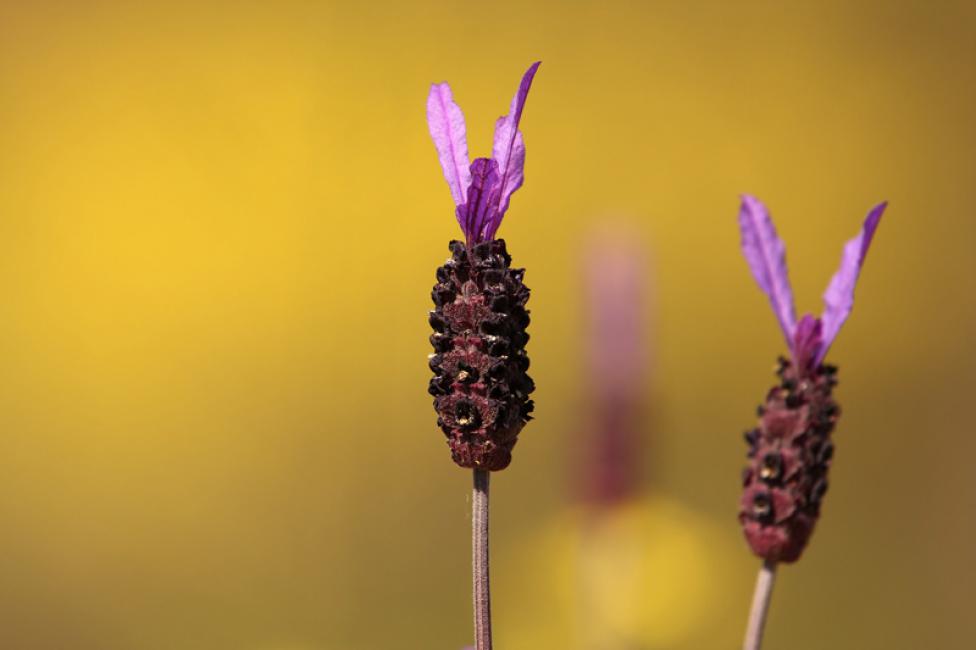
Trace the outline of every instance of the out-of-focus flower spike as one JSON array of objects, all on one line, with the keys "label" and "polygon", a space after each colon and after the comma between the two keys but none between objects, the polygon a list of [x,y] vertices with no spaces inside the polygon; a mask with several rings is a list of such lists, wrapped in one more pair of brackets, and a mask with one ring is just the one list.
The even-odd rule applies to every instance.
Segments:
[{"label": "out-of-focus flower spike", "polygon": [[741,248],[756,282],[769,298],[786,340],[792,351],[796,319],[792,291],[788,276],[785,255],[785,246],[778,236],[767,209],[758,199],[749,195],[743,195],[739,216],[739,223],[741,235]]},{"label": "out-of-focus flower spike", "polygon": [[466,128],[463,113],[453,99],[450,86],[444,82],[437,84],[432,84],[427,103],[427,117],[429,130],[436,147],[441,165],[455,204],[460,205],[465,202],[467,189],[471,182],[466,135]]},{"label": "out-of-focus flower spike", "polygon": [[[753,552],[770,563],[795,561],[800,557],[818,520],[833,452],[832,432],[841,411],[831,395],[837,383],[837,368],[821,362],[852,307],[854,288],[861,267],[886,205],[882,203],[870,210],[860,234],[845,245],[840,268],[833,278],[824,296],[825,310],[821,319],[807,313],[793,327],[788,340],[792,359],[781,358],[778,369],[779,383],[768,391],[764,402],[758,409],[759,425],[746,432],[749,464],[743,477],[744,489],[740,512],[740,521]],[[739,218],[743,234],[743,248],[753,274],[776,308],[784,303],[781,297],[788,294],[783,248],[761,203],[746,195]],[[788,313],[792,317],[792,296]]]},{"label": "out-of-focus flower spike", "polygon": [[837,382],[837,367],[821,363],[852,308],[855,284],[886,204],[881,202],[870,211],[859,235],[845,244],[840,267],[823,295],[825,308],[821,318],[808,313],[793,325],[794,312],[786,271],[784,248],[763,205],[756,200],[745,195],[739,216],[743,250],[755,278],[769,296],[788,341],[792,359],[780,357],[776,373],[780,381],[767,392],[764,403],[757,408],[758,425],[745,432],[748,463],[742,475],[743,488],[738,519],[752,552],[764,560],[757,582],[743,649],[759,650],[777,563],[793,563],[800,558],[818,522],[828,485],[828,476],[834,454],[832,435],[841,411],[832,394]]},{"label": "out-of-focus flower spike", "polygon": [[525,154],[524,146],[519,133],[519,124],[528,93],[537,70],[542,62],[535,62],[526,71],[511,104],[509,113],[496,122],[492,158],[497,161],[503,190],[500,196],[499,216],[503,215],[508,206],[511,194],[521,185]]},{"label": "out-of-focus flower spike", "polygon": [[636,493],[641,477],[642,451],[650,424],[646,403],[646,394],[649,383],[648,368],[651,364],[647,314],[648,252],[637,232],[621,224],[608,225],[605,230],[591,232],[586,238],[586,249],[582,255],[586,337],[585,359],[586,393],[582,403],[583,438],[578,446],[580,455],[572,480],[582,497],[597,510],[609,508]]},{"label": "out-of-focus flower spike", "polygon": [[869,247],[887,204],[883,202],[873,208],[867,216],[860,233],[845,244],[840,265],[823,296],[824,310],[821,320],[823,324],[822,340],[815,363],[821,363],[833,341],[852,310],[855,286]]}]

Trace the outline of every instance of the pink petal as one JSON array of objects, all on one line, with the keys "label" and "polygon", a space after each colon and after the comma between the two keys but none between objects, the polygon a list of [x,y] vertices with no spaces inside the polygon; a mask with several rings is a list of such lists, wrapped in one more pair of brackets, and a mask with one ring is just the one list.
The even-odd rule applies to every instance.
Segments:
[{"label": "pink petal", "polygon": [[757,199],[748,195],[743,195],[739,216],[739,223],[741,235],[741,248],[753,275],[760,288],[767,294],[787,342],[792,351],[795,316],[792,292],[787,272],[784,243],[779,239],[766,207]]},{"label": "pink petal", "polygon": [[528,69],[523,76],[518,90],[513,98],[508,114],[500,118],[496,123],[493,148],[493,159],[498,163],[499,175],[503,191],[500,197],[500,208],[499,213],[503,214],[509,203],[510,194],[521,185],[525,154],[518,128],[525,102],[535,74],[542,62],[535,62]]},{"label": "pink petal", "polygon": [[465,121],[462,112],[453,99],[450,86],[446,83],[432,84],[427,103],[427,116],[430,133],[434,142],[445,177],[449,185],[455,204],[460,205],[465,201],[467,189],[471,181],[469,168]]},{"label": "pink petal", "polygon": [[822,344],[817,363],[822,361],[828,349],[852,310],[855,286],[866,255],[887,203],[883,202],[873,208],[866,218],[860,233],[845,244],[839,269],[832,278],[828,287],[823,296],[825,306],[822,318],[823,325]]}]

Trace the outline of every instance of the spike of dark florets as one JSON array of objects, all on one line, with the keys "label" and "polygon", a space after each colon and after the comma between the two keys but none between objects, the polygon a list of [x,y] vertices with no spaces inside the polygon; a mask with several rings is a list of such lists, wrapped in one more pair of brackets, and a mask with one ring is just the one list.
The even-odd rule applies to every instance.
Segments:
[{"label": "spike of dark florets", "polygon": [[436,273],[437,282],[432,292],[435,309],[430,313],[429,321],[434,331],[430,338],[434,349],[429,364],[433,374],[429,387],[438,416],[438,424],[445,434],[455,462],[462,467],[498,471],[508,466],[519,432],[530,417],[535,404],[527,397],[534,389],[534,383],[526,373],[529,363],[524,347],[528,340],[529,312],[524,308],[530,293],[522,281],[524,270],[510,268],[511,258],[507,252],[504,240],[492,240],[473,245],[469,251],[463,242],[452,241],[449,246],[452,256]]},{"label": "spike of dark florets", "polygon": [[827,490],[827,476],[834,450],[830,437],[840,411],[831,394],[835,382],[836,368],[825,365],[800,375],[793,364],[783,359],[777,373],[782,381],[770,390],[765,403],[760,410],[759,426],[746,434],[749,463],[743,473],[744,493],[741,501],[739,518],[748,542],[756,555],[773,562],[792,562],[799,558],[819,516],[821,503]]}]

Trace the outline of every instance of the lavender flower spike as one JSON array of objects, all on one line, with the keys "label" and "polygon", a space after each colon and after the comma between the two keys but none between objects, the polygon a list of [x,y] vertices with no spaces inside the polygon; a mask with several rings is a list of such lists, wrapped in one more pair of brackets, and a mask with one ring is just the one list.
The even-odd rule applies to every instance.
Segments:
[{"label": "lavender flower spike", "polygon": [[476,158],[469,166],[464,119],[446,83],[432,85],[427,106],[428,126],[456,206],[455,213],[467,241],[450,241],[451,257],[437,270],[432,295],[435,309],[429,312],[429,322],[434,331],[429,339],[435,351],[428,358],[433,376],[427,386],[455,464],[472,470],[472,577],[474,614],[475,650],[492,650],[488,539],[489,487],[490,472],[507,468],[521,428],[531,419],[534,384],[528,374],[529,360],[526,353],[529,291],[523,282],[524,269],[512,268],[505,241],[494,238],[514,191],[522,185],[525,150],[519,122],[531,84],[540,63],[536,62],[525,72],[508,114],[497,121],[492,158]]},{"label": "lavender flower spike", "polygon": [[499,118],[496,124],[492,159],[479,158],[469,165],[464,117],[459,107],[454,103],[450,87],[445,83],[432,85],[427,104],[428,126],[456,207],[456,216],[463,231],[468,246],[493,239],[509,206],[511,194],[522,185],[524,178],[525,147],[519,124],[530,87],[541,62],[535,62],[525,73],[511,104],[508,114]]},{"label": "lavender flower spike", "polygon": [[759,425],[746,433],[749,463],[743,474],[744,488],[739,516],[746,537],[753,551],[771,566],[778,562],[793,562],[799,558],[807,543],[819,516],[821,502],[827,489],[827,476],[834,450],[831,434],[841,411],[831,395],[836,382],[836,368],[822,363],[826,353],[852,308],[854,289],[863,262],[886,205],[882,203],[870,210],[860,234],[846,244],[840,266],[824,295],[825,310],[820,318],[807,313],[796,323],[785,262],[785,248],[777,236],[765,207],[756,198],[744,196],[739,217],[743,252],[759,286],[769,297],[786,338],[792,359],[781,358],[778,373],[781,381],[769,391],[764,404],[759,406]]},{"label": "lavender flower spike", "polygon": [[467,240],[450,242],[451,258],[437,270],[432,296],[436,308],[429,314],[434,352],[428,363],[434,374],[428,387],[453,459],[461,467],[484,471],[498,471],[508,466],[517,437],[535,407],[529,397],[535,386],[526,372],[530,364],[525,349],[529,316],[525,307],[530,292],[523,282],[524,269],[513,268],[504,240],[494,238],[512,193],[523,183],[524,145],[518,127],[527,96],[539,63],[534,64],[525,72],[507,115],[497,120],[492,158],[478,158],[462,171],[458,166],[467,160],[464,122],[446,84],[435,84],[428,99],[428,121],[444,172],[456,204],[456,215]]}]

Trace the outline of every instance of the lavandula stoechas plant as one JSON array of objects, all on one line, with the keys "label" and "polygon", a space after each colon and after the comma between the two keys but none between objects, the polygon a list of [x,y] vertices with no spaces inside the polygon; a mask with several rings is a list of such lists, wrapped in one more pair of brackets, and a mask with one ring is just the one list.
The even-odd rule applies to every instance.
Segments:
[{"label": "lavandula stoechas plant", "polygon": [[641,466],[646,435],[651,424],[645,397],[649,381],[647,368],[651,360],[645,297],[647,289],[646,250],[634,233],[616,224],[615,230],[588,233],[581,280],[585,308],[586,344],[584,349],[585,397],[582,401],[579,419],[583,424],[583,434],[577,446],[579,450],[571,476],[573,487],[594,513],[611,510],[622,502],[637,496],[642,478]]},{"label": "lavandula stoechas plant", "polygon": [[856,281],[886,204],[881,202],[870,211],[859,234],[845,245],[839,267],[823,296],[824,310],[819,318],[807,313],[797,322],[785,258],[785,249],[762,202],[750,196],[743,196],[739,217],[743,252],[757,284],[767,294],[784,335],[791,358],[780,357],[777,369],[779,382],[769,390],[765,402],[758,408],[759,425],[745,433],[749,462],[743,474],[744,490],[740,504],[739,520],[752,551],[765,561],[758,578],[744,649],[758,650],[777,562],[795,562],[804,550],[816,523],[827,487],[827,476],[833,454],[831,434],[841,411],[831,395],[837,380],[837,367],[824,364],[825,355],[852,309]]},{"label": "lavandula stoechas plant", "polygon": [[435,309],[430,314],[432,354],[429,363],[434,375],[429,385],[438,419],[456,465],[473,469],[473,569],[475,642],[476,650],[491,650],[490,602],[488,576],[488,498],[489,472],[507,468],[520,430],[531,417],[533,403],[528,397],[535,387],[526,372],[530,363],[525,351],[529,316],[525,306],[530,292],[523,282],[524,269],[513,269],[504,240],[494,238],[514,192],[524,181],[525,145],[518,125],[538,62],[525,72],[508,112],[496,122],[492,158],[477,158],[469,165],[464,118],[447,83],[433,84],[427,102],[427,122],[456,207],[455,214],[466,240],[449,242],[451,256],[436,272],[437,281],[432,292]]}]

